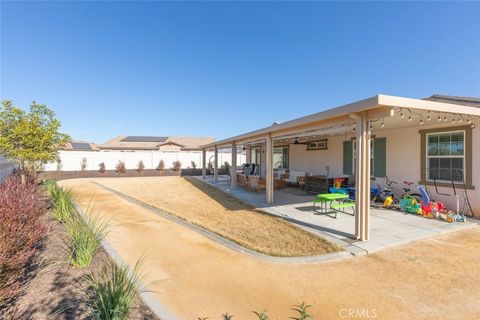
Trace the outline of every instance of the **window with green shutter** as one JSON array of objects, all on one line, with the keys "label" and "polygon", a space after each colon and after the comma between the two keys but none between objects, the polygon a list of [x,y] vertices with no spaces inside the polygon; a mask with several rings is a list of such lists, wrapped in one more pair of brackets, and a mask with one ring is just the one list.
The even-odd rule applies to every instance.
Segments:
[{"label": "window with green shutter", "polygon": [[372,141],[374,141],[373,164],[373,176],[378,177],[385,177],[386,175],[386,138],[384,137],[382,138],[376,138]]},{"label": "window with green shutter", "polygon": [[347,141],[343,141],[343,174],[346,175],[351,175],[353,172],[353,144],[351,140]]},{"label": "window with green shutter", "polygon": [[[382,138],[372,138],[371,149],[371,172],[372,176],[379,177],[386,177],[386,138]],[[355,139],[350,141],[344,141],[343,150],[343,172],[346,176],[354,173],[355,163],[356,159],[356,143]]]}]

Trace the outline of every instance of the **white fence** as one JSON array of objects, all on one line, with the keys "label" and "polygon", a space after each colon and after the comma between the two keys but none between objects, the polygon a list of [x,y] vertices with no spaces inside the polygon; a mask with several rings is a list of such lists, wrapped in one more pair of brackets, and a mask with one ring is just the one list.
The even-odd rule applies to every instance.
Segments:
[{"label": "white fence", "polygon": [[[127,169],[136,169],[139,161],[143,161],[145,169],[155,169],[162,159],[165,164],[165,168],[171,168],[174,161],[180,161],[183,168],[192,167],[191,161],[195,162],[197,168],[202,168],[202,151],[170,151],[172,152],[164,151],[60,151],[61,166],[60,171],[80,171],[82,158],[86,158],[87,162],[87,166],[86,170],[99,170],[99,164],[103,162],[107,170],[114,170],[119,161],[123,161]],[[231,152],[219,152],[219,166],[226,162],[231,163]],[[53,171],[57,170],[57,163],[50,163],[45,166],[45,171]],[[240,153],[237,156],[237,164],[241,164],[245,162],[245,155]],[[213,162],[213,152],[207,152],[207,164],[209,160]]]},{"label": "white fence", "polygon": [[15,166],[15,162],[6,158],[1,155],[0,156],[0,183],[2,183],[12,172]]}]

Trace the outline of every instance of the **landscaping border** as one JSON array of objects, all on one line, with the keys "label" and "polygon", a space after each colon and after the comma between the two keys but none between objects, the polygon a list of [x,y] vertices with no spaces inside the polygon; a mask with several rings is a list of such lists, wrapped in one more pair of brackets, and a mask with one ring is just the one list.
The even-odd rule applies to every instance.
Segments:
[{"label": "landscaping border", "polygon": [[[138,285],[140,289],[138,293],[141,298],[145,304],[159,319],[164,320],[177,320],[177,318],[155,299],[149,291],[147,287],[139,280]],[[101,241],[101,245],[112,260],[117,266],[125,265],[131,273],[132,269],[128,263],[126,263],[118,253],[108,241],[104,239]],[[75,202],[75,208],[82,218],[86,215],[84,210]]]},{"label": "landscaping border", "polygon": [[170,221],[178,224],[190,229],[191,230],[201,234],[223,246],[242,254],[243,254],[265,261],[281,264],[313,264],[334,261],[351,257],[353,257],[352,253],[347,251],[343,251],[332,253],[328,253],[321,255],[289,257],[277,257],[264,254],[244,247],[232,241],[222,237],[200,226],[193,224],[146,203],[95,181],[92,181],[92,183],[107,191],[112,193],[133,204],[138,205]]}]

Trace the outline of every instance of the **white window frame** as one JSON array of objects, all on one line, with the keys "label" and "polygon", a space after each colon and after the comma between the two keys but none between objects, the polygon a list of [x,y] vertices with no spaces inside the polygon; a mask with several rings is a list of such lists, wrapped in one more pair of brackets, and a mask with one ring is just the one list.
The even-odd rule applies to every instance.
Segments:
[{"label": "white window frame", "polygon": [[[374,177],[374,150],[375,152],[374,145],[374,139],[376,139],[372,137],[371,140],[370,160],[371,166],[370,171],[371,169],[371,177]],[[352,140],[352,174],[355,174],[356,160],[356,139]]]},{"label": "white window frame", "polygon": [[[444,158],[463,158],[462,164],[463,170],[463,181],[454,181],[455,184],[461,184],[465,182],[466,178],[466,140],[466,130],[446,130],[448,131],[425,133],[425,162],[426,160],[425,166],[426,170],[425,175],[425,180],[430,182],[434,182],[434,179],[430,179],[430,167],[429,169],[430,158],[435,158],[439,159]],[[463,134],[463,155],[453,155],[443,156],[439,155],[435,156],[430,156],[429,153],[428,146],[429,136],[434,135],[451,134],[460,132]],[[435,179],[436,182],[451,183],[451,180]]]}]

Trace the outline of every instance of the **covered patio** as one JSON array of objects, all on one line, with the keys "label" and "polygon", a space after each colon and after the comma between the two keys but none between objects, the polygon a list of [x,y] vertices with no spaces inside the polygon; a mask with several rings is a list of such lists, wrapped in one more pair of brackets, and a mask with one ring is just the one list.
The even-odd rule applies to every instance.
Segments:
[{"label": "covered patio", "polygon": [[[373,97],[282,123],[274,123],[268,127],[202,146],[203,152],[203,179],[253,205],[274,214],[300,222],[306,227],[353,246],[351,250],[370,251],[469,225],[464,223],[447,224],[442,221],[426,219],[393,211],[370,208],[370,191],[373,184],[380,186],[385,176],[394,177],[399,182],[408,181],[431,186],[434,179],[437,195],[446,194],[454,183],[462,187],[473,200],[475,212],[480,202],[475,186],[480,174],[478,167],[472,165],[473,159],[479,160],[477,143],[479,136],[474,129],[480,116],[480,109],[466,105],[381,95]],[[325,215],[314,215],[311,209],[315,194],[290,192],[278,183],[282,178],[277,168],[274,150],[280,146],[288,146],[291,173],[294,166],[303,168],[303,175],[306,179],[313,177],[326,178],[327,185],[332,178],[354,178],[355,192],[355,215],[338,214],[337,220]],[[237,174],[237,153],[257,149],[262,159],[257,172],[251,173],[264,179],[264,191],[253,193],[238,187]],[[206,177],[206,151],[213,150],[216,156],[220,148],[232,149],[231,176],[225,178],[218,175],[218,157],[214,157],[213,177]],[[447,143],[449,156],[432,155],[431,139],[445,131],[450,139]],[[442,157],[450,161],[449,168],[431,167]],[[441,179],[437,182],[439,170],[446,170],[452,183]],[[462,173],[459,180],[451,174],[457,166]],[[461,156],[449,152],[452,147],[461,148]],[[455,141],[450,132],[461,134],[461,142]],[[254,153],[247,153],[247,162],[253,161]],[[322,190],[316,193],[328,192],[328,188]],[[364,244],[357,241],[371,240]]]},{"label": "covered patio", "polygon": [[225,175],[219,175],[215,184],[213,176],[207,176],[205,180],[198,178],[223,191],[259,209],[282,218],[322,237],[340,246],[345,250],[354,255],[366,254],[394,246],[404,244],[424,238],[477,225],[479,221],[473,220],[462,223],[447,223],[437,220],[427,219],[397,211],[375,208],[370,208],[372,237],[368,241],[358,241],[353,232],[355,225],[355,218],[349,214],[338,214],[336,220],[328,215],[318,214],[313,211],[313,200],[315,196],[299,192],[298,188],[290,187],[275,191],[276,195],[275,200],[270,205],[266,201],[265,191],[259,192],[248,191],[243,188],[232,189],[230,185],[230,177]]}]

